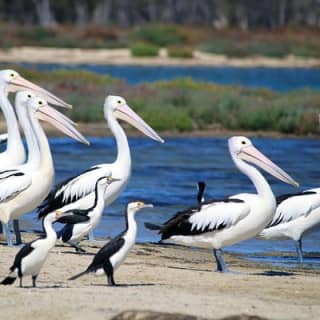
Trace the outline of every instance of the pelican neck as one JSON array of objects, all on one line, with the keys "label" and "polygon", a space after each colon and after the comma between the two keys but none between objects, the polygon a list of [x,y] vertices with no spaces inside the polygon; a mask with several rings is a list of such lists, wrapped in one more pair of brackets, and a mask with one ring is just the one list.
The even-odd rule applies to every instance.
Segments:
[{"label": "pelican neck", "polygon": [[1,108],[3,112],[6,123],[8,136],[7,146],[5,152],[15,155],[15,164],[22,164],[25,160],[25,152],[21,137],[17,120],[12,106],[9,101],[7,92],[6,91],[6,86],[2,85],[0,88],[0,96]]},{"label": "pelican neck", "polygon": [[262,174],[256,168],[242,160],[238,158],[234,155],[232,153],[232,158],[234,162],[237,167],[243,174],[247,175],[254,185],[259,196],[264,197],[269,197],[273,199],[275,202],[275,198],[271,188],[269,184]]},{"label": "pelican neck", "polygon": [[39,150],[39,164],[40,170],[42,169],[46,169],[50,171],[50,172],[54,172],[53,162],[50,148],[48,140],[44,131],[38,120],[35,115],[30,112],[29,115],[31,120],[33,131],[35,135],[37,142]]},{"label": "pelican neck", "polygon": [[107,113],[107,119],[106,119],[109,127],[115,138],[117,146],[117,157],[115,162],[118,163],[124,163],[128,166],[128,162],[131,169],[131,155],[127,137],[124,130],[123,129],[116,118],[115,117],[111,110],[108,110]]},{"label": "pelican neck", "polygon": [[34,118],[35,116],[29,114],[27,107],[20,104],[16,104],[16,110],[17,116],[24,133],[26,139],[28,154],[27,165],[38,166],[40,161],[39,148],[34,131],[32,125],[32,117]]}]

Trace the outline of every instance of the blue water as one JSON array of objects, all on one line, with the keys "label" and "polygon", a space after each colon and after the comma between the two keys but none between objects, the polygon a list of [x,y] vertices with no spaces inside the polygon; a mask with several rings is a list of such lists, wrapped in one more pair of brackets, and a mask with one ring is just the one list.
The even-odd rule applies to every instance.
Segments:
[{"label": "blue water", "polygon": [[[126,203],[131,200],[142,199],[155,205],[154,209],[146,209],[137,214],[137,218],[139,226],[138,242],[159,241],[157,233],[144,229],[143,222],[161,223],[173,215],[176,211],[187,207],[196,203],[196,182],[202,180],[207,182],[207,197],[214,198],[223,197],[241,192],[254,192],[253,186],[245,176],[238,172],[230,158],[227,148],[227,138],[168,138],[165,144],[161,145],[146,138],[129,138],[133,161],[133,170],[130,182],[118,200],[106,209],[102,220],[95,232],[96,236],[101,237],[114,236],[124,228],[124,222],[123,215]],[[296,139],[288,139],[254,138],[254,142],[257,147],[301,183],[301,189],[320,186],[320,172],[319,168],[320,152],[320,144],[318,140]],[[50,139],[55,162],[57,182],[73,175],[77,174],[95,164],[112,162],[116,154],[116,148],[113,138],[89,138],[92,144],[89,148],[67,139],[61,138]],[[256,260],[264,260],[269,261],[265,253],[276,251],[294,253],[294,244],[290,241],[268,241],[252,239],[227,248],[228,251],[239,253]],[[304,238],[304,251],[310,253],[319,252],[320,232],[317,230]],[[276,194],[296,192],[294,188],[283,183],[267,175],[273,189]],[[34,213],[23,216],[23,223],[24,227],[40,229],[40,223],[36,221]],[[320,258],[310,260],[309,262],[320,265]],[[279,258],[289,263],[295,262],[292,258]]]},{"label": "blue water", "polygon": [[48,71],[60,69],[68,69],[87,70],[102,74],[108,74],[114,77],[122,79],[131,84],[147,83],[159,80],[169,80],[181,77],[190,77],[196,80],[232,85],[231,84],[257,88],[268,88],[277,91],[288,91],[305,87],[319,89],[320,87],[320,68],[272,68],[258,67],[254,68],[234,67],[222,67],[170,66],[137,66],[95,65],[86,64],[78,65],[48,64],[35,64],[25,63],[19,64],[28,68],[33,67],[43,71]]}]

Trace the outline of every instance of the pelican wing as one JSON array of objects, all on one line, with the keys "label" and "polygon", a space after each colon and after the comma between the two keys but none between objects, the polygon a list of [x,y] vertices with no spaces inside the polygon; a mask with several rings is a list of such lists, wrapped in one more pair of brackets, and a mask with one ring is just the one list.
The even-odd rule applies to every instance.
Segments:
[{"label": "pelican wing", "polygon": [[0,203],[7,201],[11,199],[23,191],[31,185],[32,181],[32,180],[31,176],[26,174],[21,171],[15,170],[6,173],[5,178],[4,176],[0,177]]},{"label": "pelican wing", "polygon": [[301,193],[287,194],[277,197],[277,201],[278,205],[273,219],[267,227],[268,228],[284,223],[286,223],[296,219],[302,216],[308,216],[312,211],[320,206],[320,194],[311,190],[309,190]]},{"label": "pelican wing", "polygon": [[217,231],[226,228],[228,228],[244,218],[250,213],[250,207],[243,200],[233,199],[217,200],[211,202],[207,202],[196,207],[192,207],[184,211],[178,213],[164,224],[160,232],[163,240],[175,235],[197,235],[209,232]]},{"label": "pelican wing", "polygon": [[38,208],[40,218],[51,212],[71,203],[75,202],[81,198],[93,192],[95,188],[96,183],[99,178],[103,176],[110,175],[111,173],[107,166],[95,166],[79,175],[70,178],[64,181],[59,184],[52,190],[44,201]]}]

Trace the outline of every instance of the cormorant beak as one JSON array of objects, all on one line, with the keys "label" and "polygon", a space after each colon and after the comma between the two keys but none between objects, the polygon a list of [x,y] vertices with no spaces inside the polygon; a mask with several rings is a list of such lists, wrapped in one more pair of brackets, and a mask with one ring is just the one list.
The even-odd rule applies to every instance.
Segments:
[{"label": "cormorant beak", "polygon": [[15,92],[26,89],[34,92],[40,97],[46,100],[50,104],[70,109],[72,108],[72,106],[48,91],[36,85],[19,75],[13,79],[11,81],[7,88],[8,92]]},{"label": "cormorant beak", "polygon": [[149,208],[147,207],[152,208],[155,206],[152,204],[143,204],[142,208]]},{"label": "cormorant beak", "polygon": [[159,142],[164,143],[164,140],[135,112],[127,105],[125,104],[116,108],[114,112],[117,118],[125,121],[130,124],[150,138]]},{"label": "cormorant beak", "polygon": [[72,138],[80,142],[88,145],[90,144],[88,140],[77,130],[74,128],[74,124],[73,121],[61,113],[51,107],[47,105],[38,109],[36,114],[39,119],[50,123],[57,128],[57,129],[61,131]]},{"label": "cormorant beak", "polygon": [[269,159],[265,156],[253,146],[246,146],[248,147],[243,147],[238,155],[239,158],[254,164],[260,167],[264,170],[278,179],[284,182],[292,185],[296,187],[299,187],[299,183],[297,182],[292,178],[284,171]]}]

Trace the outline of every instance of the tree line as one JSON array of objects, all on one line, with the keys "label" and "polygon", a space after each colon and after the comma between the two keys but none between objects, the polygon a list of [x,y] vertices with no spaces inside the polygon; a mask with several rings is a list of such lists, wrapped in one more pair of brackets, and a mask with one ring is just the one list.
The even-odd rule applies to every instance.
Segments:
[{"label": "tree line", "polygon": [[257,28],[264,28],[271,29],[286,26],[305,26],[320,27],[320,0],[8,0],[0,0],[0,21],[5,22],[12,22],[22,24],[32,24],[44,27],[50,27],[62,24],[75,24],[80,27],[88,25],[113,25],[121,27],[126,27],[150,23],[169,23],[187,25],[198,25],[211,26],[215,28],[221,28],[234,27],[246,30]]}]

